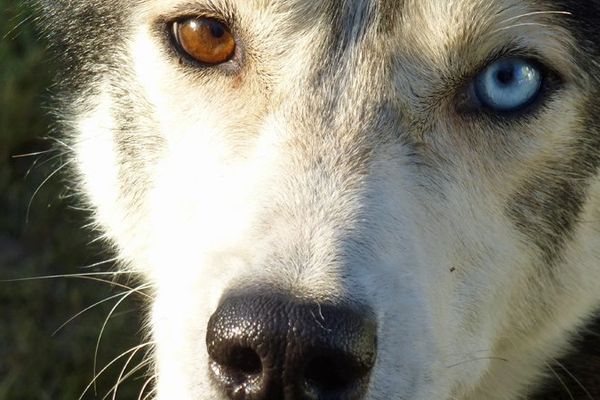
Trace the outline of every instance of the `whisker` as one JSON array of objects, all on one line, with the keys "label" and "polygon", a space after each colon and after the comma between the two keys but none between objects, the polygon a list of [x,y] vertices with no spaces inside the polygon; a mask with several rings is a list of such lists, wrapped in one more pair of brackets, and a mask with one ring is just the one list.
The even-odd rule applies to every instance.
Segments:
[{"label": "whisker", "polygon": [[26,173],[25,174],[25,179],[29,177],[32,171],[36,168],[40,168],[45,165],[53,161],[66,155],[66,153],[59,153],[47,158],[41,162],[39,162],[41,158],[36,159],[28,169]]},{"label": "whisker", "polygon": [[33,202],[37,195],[40,191],[50,179],[51,179],[63,169],[67,166],[71,164],[71,161],[67,161],[57,168],[47,177],[43,180],[43,181],[37,188],[32,195],[27,207],[25,224],[26,223],[27,225],[29,222],[31,207]]},{"label": "whisker", "polygon": [[93,208],[87,208],[70,205],[67,205],[67,208],[73,210],[78,211],[89,212],[93,211]]},{"label": "whisker", "polygon": [[533,16],[546,15],[566,15],[571,16],[572,14],[571,12],[565,11],[536,11],[534,12],[530,12],[511,17],[507,18],[500,23],[503,24],[519,19]]},{"label": "whisker", "polygon": [[48,140],[49,140],[53,141],[63,147],[69,150],[74,153],[76,152],[76,149],[72,146],[58,138],[50,136],[48,136],[43,139]]},{"label": "whisker", "polygon": [[562,363],[555,359],[554,362],[557,365],[581,388],[584,392],[587,397],[591,400],[595,400],[593,396],[591,394],[578,378],[565,367]]},{"label": "whisker", "polygon": [[153,395],[157,392],[157,388],[153,388],[142,400],[147,400],[151,398],[149,397]]},{"label": "whisker", "polygon": [[78,399],[78,400],[82,400],[85,395],[90,389],[91,387],[96,385],[98,378],[104,373],[113,365],[118,361],[132,352],[136,351],[139,349],[150,346],[155,343],[152,341],[150,342],[144,343],[136,346],[122,353],[105,366],[104,368],[97,373],[94,372],[94,376],[92,380],[86,387]]},{"label": "whisker", "polygon": [[447,366],[445,367],[448,368],[453,368],[462,365],[467,364],[471,362],[489,360],[493,360],[505,362],[509,362],[509,360],[505,358],[499,357],[477,357],[475,358],[474,358],[457,363]]},{"label": "whisker", "polygon": [[534,22],[524,22],[522,23],[514,24],[509,26],[503,27],[496,29],[491,32],[492,34],[507,30],[516,28],[520,27],[531,26],[537,27],[552,28],[552,26],[547,24],[540,23]]},{"label": "whisker", "polygon": [[[99,350],[100,345],[103,334],[111,316],[118,307],[130,296],[140,290],[145,289],[151,286],[150,284],[141,285],[133,290],[128,292],[120,299],[116,303],[109,312],[106,318],[103,323],[97,340],[95,349],[94,353],[93,370],[95,375],[97,368],[97,362]],[[96,386],[94,383],[94,389],[96,392]]]},{"label": "whisker", "polygon": [[39,158],[38,158],[34,160],[27,170],[25,174],[24,179],[27,179],[30,175],[33,170],[37,165],[39,161]]},{"label": "whisker", "polygon": [[25,282],[43,280],[62,279],[60,278],[69,279],[86,279],[91,277],[108,276],[131,275],[131,273],[126,271],[114,271],[110,272],[91,272],[87,273],[67,274],[50,275],[33,277],[21,278],[5,280],[0,280],[0,283],[8,283]]},{"label": "whisker", "polygon": [[[154,374],[146,380],[141,389],[138,397],[137,400],[140,400],[147,399],[148,396],[143,397],[145,392],[147,388],[158,376],[157,374]],[[149,392],[150,396],[156,389],[153,389]]]},{"label": "whisker", "polygon": [[52,334],[51,336],[55,336],[58,332],[71,322],[86,312],[100,305],[120,297],[126,295],[135,289],[130,289],[130,291],[116,294],[108,297],[89,306],[80,311],[71,317],[65,322],[58,327]]},{"label": "whisker", "polygon": [[[106,236],[105,235],[101,235],[89,241],[87,244],[89,246],[95,245],[95,244],[104,242],[106,240]],[[96,226],[96,222],[92,222],[92,223],[85,225],[84,228],[93,228]]]},{"label": "whisker", "polygon": [[56,151],[56,149],[50,149],[46,150],[35,152],[20,154],[12,155],[11,158],[13,159],[17,159],[31,157],[42,155]]},{"label": "whisker", "polygon": [[[2,36],[2,40],[10,39],[9,38],[10,35],[14,34],[19,28],[29,21],[33,20],[33,15],[28,15],[30,16],[25,17],[4,35]],[[15,36],[13,36],[10,40],[15,38]]]},{"label": "whisker", "polygon": [[475,350],[467,352],[466,353],[462,352],[458,353],[459,352],[450,353],[446,354],[447,356],[452,357],[463,357],[486,352],[490,352],[494,349],[482,349],[480,350]]},{"label": "whisker", "polygon": [[575,400],[574,396],[573,395],[568,386],[560,376],[549,363],[545,362],[544,362],[546,365],[557,379],[563,388],[564,388],[568,395],[571,400]]},{"label": "whisker", "polygon": [[109,259],[91,264],[84,266],[78,268],[83,269],[89,269],[104,265],[110,263],[114,263],[120,260],[119,259],[118,257],[114,257],[114,258]]},{"label": "whisker", "polygon": [[110,400],[116,400],[117,395],[119,386],[135,373],[146,366],[151,363],[151,360],[149,359],[142,360],[138,365],[133,368],[126,374],[125,373],[128,366],[131,362],[137,352],[133,352],[125,363],[118,377],[115,385],[111,389],[101,400],[106,400],[112,391],[113,394]]},{"label": "whisker", "polygon": [[[129,286],[115,281],[112,281],[104,279],[92,277],[86,277],[80,277],[80,280],[81,279],[93,281],[105,283],[110,285],[113,286],[128,290],[133,290],[135,289]],[[148,299],[152,299],[152,296],[143,292],[136,293]]]}]

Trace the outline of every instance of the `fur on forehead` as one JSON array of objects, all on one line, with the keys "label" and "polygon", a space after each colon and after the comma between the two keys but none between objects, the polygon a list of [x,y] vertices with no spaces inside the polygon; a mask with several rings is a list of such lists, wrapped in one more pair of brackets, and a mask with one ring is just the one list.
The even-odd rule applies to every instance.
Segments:
[{"label": "fur on forehead", "polygon": [[241,20],[251,20],[251,24],[286,30],[285,34],[293,34],[293,31],[321,27],[325,24],[334,25],[332,31],[347,35],[343,30],[360,32],[360,26],[374,20],[380,23],[371,25],[377,27],[374,33],[387,43],[385,48],[391,49],[390,42],[396,42],[395,53],[418,59],[438,68],[441,64],[456,69],[456,64],[475,64],[462,67],[477,68],[492,53],[509,45],[533,49],[563,68],[574,68],[566,50],[572,48],[573,39],[567,30],[562,28],[561,22],[571,14],[568,8],[541,2],[525,2],[517,0],[500,0],[492,1],[476,0],[446,1],[428,0],[405,0],[401,1],[385,0],[330,0],[318,2],[303,0],[251,0],[247,1],[219,0],[186,1],[176,0],[161,1],[145,0],[142,8],[148,17],[157,14],[203,11],[207,8]]},{"label": "fur on forehead", "polygon": [[572,34],[562,27],[561,21],[571,16],[567,9],[555,9],[544,4],[514,0],[500,0],[494,1],[468,0],[444,2],[428,0],[408,0],[404,5],[399,20],[395,25],[393,36],[399,40],[398,49],[402,63],[418,60],[417,70],[421,70],[425,66],[442,74],[453,76],[460,74],[472,74],[488,62],[489,57],[510,47],[524,49],[537,53],[541,57],[552,61],[553,66],[566,74],[573,74],[575,66],[570,57],[574,48]]}]

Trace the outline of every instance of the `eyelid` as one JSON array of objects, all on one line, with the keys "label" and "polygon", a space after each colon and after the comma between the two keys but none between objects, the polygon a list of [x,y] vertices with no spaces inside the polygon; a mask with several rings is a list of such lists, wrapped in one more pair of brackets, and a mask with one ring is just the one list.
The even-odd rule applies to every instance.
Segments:
[{"label": "eyelid", "polygon": [[507,58],[521,58],[533,63],[542,68],[543,73],[550,70],[546,67],[549,63],[541,56],[539,52],[533,49],[514,44],[508,44],[493,52],[486,58],[474,65],[474,67],[470,69],[470,71],[463,76],[464,84],[470,82],[477,77],[480,73],[493,64]]},{"label": "eyelid", "polygon": [[539,68],[543,75],[549,78],[553,84],[561,84],[567,81],[567,75],[557,68],[555,66],[554,60],[549,57],[544,55],[539,51],[535,49],[518,45],[505,46],[505,47],[499,51],[494,53],[478,71],[481,71],[493,63],[506,58],[521,58],[535,65]]},{"label": "eyelid", "polygon": [[233,34],[237,29],[236,10],[228,4],[214,3],[209,1],[205,3],[191,6],[189,5],[178,6],[163,13],[163,17],[159,18],[159,21],[162,25],[191,18],[208,18],[213,19],[227,26]]}]

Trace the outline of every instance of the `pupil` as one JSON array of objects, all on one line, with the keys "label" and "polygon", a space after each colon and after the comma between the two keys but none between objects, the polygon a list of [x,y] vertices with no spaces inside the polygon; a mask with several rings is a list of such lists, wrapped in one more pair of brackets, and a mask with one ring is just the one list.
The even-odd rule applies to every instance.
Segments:
[{"label": "pupil", "polygon": [[502,85],[507,86],[513,82],[514,82],[515,78],[515,72],[514,68],[506,67],[507,68],[500,69],[496,74],[496,78]]},{"label": "pupil", "polygon": [[216,38],[221,38],[225,34],[225,30],[224,29],[220,24],[213,22],[212,21],[209,25],[210,30],[212,35]]}]

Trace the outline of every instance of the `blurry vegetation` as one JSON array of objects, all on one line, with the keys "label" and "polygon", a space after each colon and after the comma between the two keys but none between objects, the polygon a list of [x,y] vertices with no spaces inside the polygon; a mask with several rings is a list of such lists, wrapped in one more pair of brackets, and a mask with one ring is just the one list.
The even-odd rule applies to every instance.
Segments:
[{"label": "blurry vegetation", "polygon": [[[76,202],[70,199],[66,190],[66,176],[57,174],[47,179],[65,161],[52,147],[50,136],[50,90],[54,66],[45,44],[31,22],[31,10],[23,6],[23,0],[0,0],[0,399],[37,400],[50,399],[77,400],[93,377],[94,353],[98,336],[105,319],[118,299],[108,301],[91,309],[57,332],[52,334],[63,322],[89,306],[124,290],[104,283],[75,279],[39,279],[21,282],[5,282],[1,280],[62,274],[75,274],[110,270],[113,266],[109,263],[95,269],[83,267],[111,258],[110,254],[93,244],[93,233],[83,228],[88,216],[72,207]],[[139,325],[140,299],[130,295],[131,299],[123,302],[109,320],[99,348],[98,371],[118,355],[140,342]],[[95,396],[93,388],[84,399],[102,399],[115,383],[128,357],[126,356],[114,364],[99,380]],[[146,377],[141,370],[120,386],[117,399],[135,399]],[[137,365],[141,360],[141,355],[130,362],[130,367]],[[36,156],[20,157],[14,156],[28,153],[42,153]]]}]

